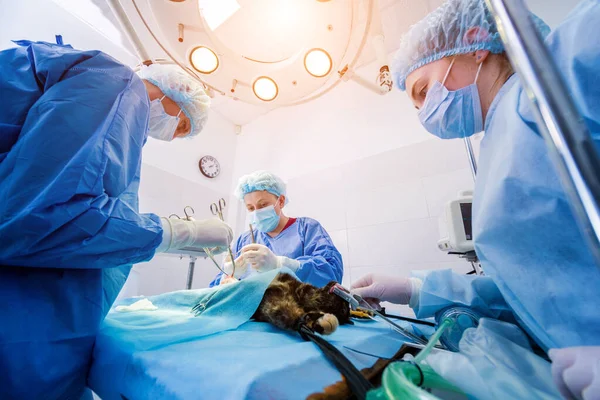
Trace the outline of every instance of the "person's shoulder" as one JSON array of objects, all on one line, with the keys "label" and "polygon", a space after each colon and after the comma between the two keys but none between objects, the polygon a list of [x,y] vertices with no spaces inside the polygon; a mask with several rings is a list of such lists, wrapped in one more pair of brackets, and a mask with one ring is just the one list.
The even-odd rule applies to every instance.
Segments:
[{"label": "person's shoulder", "polygon": [[297,217],[295,222],[302,226],[309,228],[314,228],[316,227],[323,228],[319,221],[315,219],[308,217]]}]

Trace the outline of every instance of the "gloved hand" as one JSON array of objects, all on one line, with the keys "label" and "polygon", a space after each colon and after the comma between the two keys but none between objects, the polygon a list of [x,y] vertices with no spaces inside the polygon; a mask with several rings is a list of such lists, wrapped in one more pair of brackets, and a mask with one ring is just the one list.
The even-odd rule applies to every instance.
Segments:
[{"label": "gloved hand", "polygon": [[223,269],[227,275],[231,275],[233,273],[234,278],[240,279],[247,271],[248,262],[246,261],[244,253],[235,259],[235,272],[232,264],[230,254],[225,257]]},{"label": "gloved hand", "polygon": [[267,247],[261,244],[251,244],[244,246],[241,250],[243,256],[244,254],[246,262],[250,263],[253,268],[260,272],[266,272],[278,268],[286,267],[295,272],[300,266],[300,262],[296,260],[283,256],[277,256]]},{"label": "gloved hand", "polygon": [[239,280],[232,277],[228,275],[222,275],[220,281],[219,280],[219,285],[225,285],[233,283],[239,282]]},{"label": "gloved hand", "polygon": [[589,346],[587,347],[574,347],[559,349],[551,349],[548,354],[552,361],[552,371],[553,379],[563,397],[566,399],[600,400],[600,346]]},{"label": "gloved hand", "polygon": [[380,275],[371,273],[354,282],[351,287],[352,292],[359,295],[372,304],[377,304],[381,301],[387,301],[398,304],[409,304],[413,295],[417,295],[421,285],[421,281],[416,278],[410,278]]},{"label": "gloved hand", "polygon": [[233,233],[231,228],[225,223],[218,219],[200,220],[187,220],[161,217],[161,221],[163,228],[163,240],[155,252],[178,253],[183,250],[195,252],[203,252],[203,248],[217,248],[212,250],[213,254],[217,254],[227,249],[233,238]]}]

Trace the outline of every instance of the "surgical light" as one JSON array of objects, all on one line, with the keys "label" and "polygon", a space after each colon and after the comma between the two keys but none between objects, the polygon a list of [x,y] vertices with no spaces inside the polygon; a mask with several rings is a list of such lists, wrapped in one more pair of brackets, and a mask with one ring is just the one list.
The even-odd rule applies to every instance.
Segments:
[{"label": "surgical light", "polygon": [[304,59],[304,65],[306,69],[309,74],[315,77],[323,77],[329,74],[332,68],[332,60],[329,54],[324,50],[316,48],[307,52]]},{"label": "surgical light", "polygon": [[256,79],[253,84],[252,88],[255,95],[260,99],[264,101],[272,101],[277,97],[278,93],[278,87],[274,80],[265,76],[263,76]]},{"label": "surgical light", "polygon": [[215,52],[207,47],[203,46],[199,46],[194,48],[190,54],[190,61],[194,69],[204,74],[210,74],[218,68],[219,64],[219,60]]}]

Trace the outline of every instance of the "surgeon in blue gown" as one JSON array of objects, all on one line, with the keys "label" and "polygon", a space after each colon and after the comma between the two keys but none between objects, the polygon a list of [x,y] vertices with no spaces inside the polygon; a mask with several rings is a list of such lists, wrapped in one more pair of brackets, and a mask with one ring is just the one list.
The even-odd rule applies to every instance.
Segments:
[{"label": "surgeon in blue gown", "polygon": [[[238,238],[233,250],[236,256],[234,278],[243,279],[253,274],[284,267],[291,269],[301,281],[320,287],[324,286],[331,281],[341,282],[343,274],[342,258],[328,234],[318,221],[307,217],[291,218],[284,214],[283,209],[287,201],[285,184],[278,176],[266,171],[257,171],[240,178],[235,194],[245,205],[250,215],[250,222],[254,226],[255,244],[253,244],[251,231],[247,231]],[[220,272],[210,285],[214,286],[227,281]],[[232,262],[226,262],[224,272],[233,273]]]},{"label": "surgeon in blue gown", "polygon": [[[596,266],[571,209],[569,201],[533,116],[531,106],[519,77],[514,74],[505,54],[496,26],[483,0],[449,0],[412,28],[402,40],[393,69],[397,86],[407,93],[418,111],[421,122],[429,132],[444,139],[464,138],[485,130],[480,153],[480,162],[474,195],[473,223],[475,247],[485,273],[482,277],[462,276],[447,270],[434,271],[405,278],[368,275],[352,285],[358,293],[369,298],[411,304],[418,317],[430,317],[443,308],[453,305],[470,306],[490,317],[516,319],[542,349],[564,348],[549,354],[567,361],[555,364],[568,369],[571,364],[575,370],[555,376],[582,380],[570,389],[574,398],[581,398],[582,390],[596,378],[596,388],[600,388],[600,352],[574,350],[570,356],[563,353],[573,346],[600,346],[600,269]],[[600,1],[583,0],[556,30],[547,36],[545,42],[569,89],[565,94],[574,100],[596,144],[600,146],[600,40]],[[549,30],[534,16],[543,37]],[[563,393],[572,382],[557,382]]]},{"label": "surgeon in blue gown", "polygon": [[175,67],[155,65],[142,69],[139,77],[130,69],[100,51],[79,51],[67,46],[38,42],[19,41],[18,47],[0,51],[0,399],[78,399],[84,390],[97,330],[128,276],[132,264],[151,259],[156,252],[177,252],[180,248],[226,247],[232,239],[231,228],[217,219],[202,221],[173,221],[137,211],[142,147],[149,135],[162,140],[199,134],[205,123],[210,102],[201,85]]}]

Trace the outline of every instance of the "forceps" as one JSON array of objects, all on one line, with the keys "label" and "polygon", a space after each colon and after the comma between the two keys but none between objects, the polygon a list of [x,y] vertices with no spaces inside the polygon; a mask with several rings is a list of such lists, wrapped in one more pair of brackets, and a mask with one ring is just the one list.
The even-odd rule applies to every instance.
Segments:
[{"label": "forceps", "polygon": [[[221,221],[224,221],[223,213],[226,206],[226,202],[224,198],[220,198],[217,202],[210,204],[210,210],[214,216],[218,216]],[[234,256],[230,246],[228,246],[228,250],[230,258],[232,263],[233,271],[231,275],[233,277],[235,273],[236,268]],[[224,272],[220,267],[219,269]]]},{"label": "forceps", "polygon": [[225,209],[226,205],[225,199],[221,198],[216,203],[212,203],[210,206],[210,211],[211,211],[213,215],[218,216],[223,222],[224,220],[223,213]]},{"label": "forceps", "polygon": [[418,344],[427,345],[428,341],[421,338],[392,321],[375,309],[359,295],[353,294],[348,290],[339,284],[337,284],[331,287],[330,292],[340,297],[344,300],[349,303],[354,310],[360,306],[369,310],[379,317],[385,322],[391,326],[393,330],[402,335],[406,338]]},{"label": "forceps", "polygon": [[[185,206],[184,209],[185,220],[191,221],[194,219],[192,218],[195,212],[193,208],[192,207],[188,205],[189,206]],[[179,215],[175,214],[171,214],[170,216],[169,214],[169,218],[174,217],[179,218],[177,219],[182,219]]]}]

